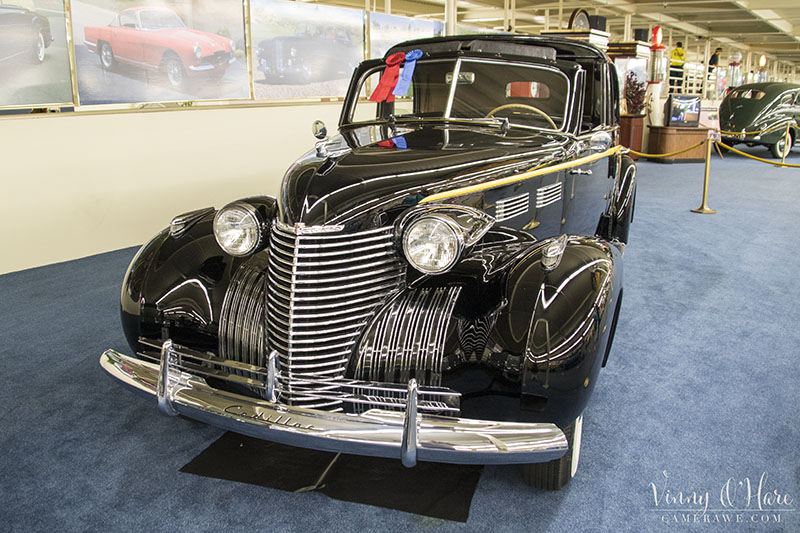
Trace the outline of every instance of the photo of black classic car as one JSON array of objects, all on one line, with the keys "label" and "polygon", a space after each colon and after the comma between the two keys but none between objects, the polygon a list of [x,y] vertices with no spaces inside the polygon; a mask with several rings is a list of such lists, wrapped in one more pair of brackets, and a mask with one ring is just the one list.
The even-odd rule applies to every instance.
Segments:
[{"label": "photo of black classic car", "polygon": [[38,64],[44,61],[47,47],[53,42],[53,37],[48,19],[40,15],[30,6],[26,6],[26,2],[10,0],[0,0],[0,63],[17,59],[24,59],[31,63]]},{"label": "photo of black classic car", "polygon": [[303,84],[349,77],[355,67],[363,58],[362,43],[354,39],[349,28],[342,25],[308,22],[302,22],[296,26],[294,34],[274,37],[260,41],[256,50],[257,69],[263,72],[265,79],[268,83],[280,83]]},{"label": "photo of black classic car", "polygon": [[[762,82],[740,86],[734,89],[727,95],[720,105],[719,111],[720,129],[723,130],[722,141],[731,146],[741,143],[751,146],[762,145],[768,148],[774,158],[783,158],[798,141],[797,128],[800,124],[800,85],[796,84],[775,82]],[[787,141],[787,124],[790,125]]]},{"label": "photo of black classic car", "polygon": [[[329,139],[317,124],[318,144],[288,169],[277,197],[256,196],[183,214],[139,250],[123,280],[121,318],[132,355],[108,349],[101,357],[102,368],[129,387],[154,397],[162,414],[186,416],[250,436],[312,449],[397,458],[410,467],[421,461],[482,464],[521,464],[525,480],[534,487],[558,490],[574,476],[579,460],[584,408],[609,357],[622,299],[622,258],[634,212],[636,167],[618,144],[619,91],[616,71],[603,52],[586,43],[560,38],[501,35],[429,38],[394,45],[383,58],[362,62],[354,71],[336,134]],[[386,91],[392,68],[408,68],[416,57],[409,87]]]}]

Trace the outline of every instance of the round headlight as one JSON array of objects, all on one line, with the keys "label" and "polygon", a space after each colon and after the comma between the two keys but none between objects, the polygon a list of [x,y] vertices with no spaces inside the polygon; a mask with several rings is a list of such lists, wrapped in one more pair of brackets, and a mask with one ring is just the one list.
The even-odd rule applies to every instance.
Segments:
[{"label": "round headlight", "polygon": [[410,224],[404,233],[403,240],[403,247],[405,255],[412,266],[421,272],[433,274],[444,272],[454,265],[460,256],[463,246],[462,240],[453,223],[449,222],[445,217],[424,216]]},{"label": "round headlight", "polygon": [[230,40],[230,46],[231,52],[234,52],[236,49],[235,41],[234,40]]},{"label": "round headlight", "polygon": [[232,256],[243,256],[253,252],[260,243],[262,235],[262,229],[255,211],[247,205],[235,204],[221,209],[215,215],[213,229],[216,241],[223,250]]},{"label": "round headlight", "polygon": [[195,45],[194,48],[194,53],[197,59],[200,59],[202,55],[202,53],[201,49],[199,45]]}]

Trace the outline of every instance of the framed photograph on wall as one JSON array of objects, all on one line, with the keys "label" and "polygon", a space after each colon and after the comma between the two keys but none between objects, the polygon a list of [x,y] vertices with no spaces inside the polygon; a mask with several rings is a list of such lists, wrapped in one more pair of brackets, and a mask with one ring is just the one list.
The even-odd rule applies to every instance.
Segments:
[{"label": "framed photograph on wall", "polygon": [[0,0],[0,107],[42,107],[52,105],[71,105],[73,98],[67,44],[64,6],[62,0]]},{"label": "framed photograph on wall", "polygon": [[364,59],[364,11],[275,0],[251,0],[251,15],[254,85],[255,98],[259,100],[272,99],[328,97],[345,96],[354,67]]},{"label": "framed photograph on wall", "polygon": [[439,36],[444,34],[444,26],[443,22],[422,20],[406,17],[375,13],[370,13],[370,58],[381,58],[391,46],[403,41]]},{"label": "framed photograph on wall", "polygon": [[81,105],[104,104],[245,99],[250,97],[249,78],[247,70],[243,3],[239,0],[71,0],[79,99]]}]

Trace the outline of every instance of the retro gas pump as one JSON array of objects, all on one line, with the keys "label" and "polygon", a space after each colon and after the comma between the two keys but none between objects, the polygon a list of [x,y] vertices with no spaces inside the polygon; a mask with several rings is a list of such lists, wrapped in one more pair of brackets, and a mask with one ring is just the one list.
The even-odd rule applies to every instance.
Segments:
[{"label": "retro gas pump", "polygon": [[663,83],[667,79],[668,65],[668,61],[666,53],[666,47],[662,45],[663,35],[661,26],[654,26],[652,36],[650,50],[650,64],[646,97],[647,107],[650,125],[663,125],[663,103],[661,99],[661,94],[663,90]]}]

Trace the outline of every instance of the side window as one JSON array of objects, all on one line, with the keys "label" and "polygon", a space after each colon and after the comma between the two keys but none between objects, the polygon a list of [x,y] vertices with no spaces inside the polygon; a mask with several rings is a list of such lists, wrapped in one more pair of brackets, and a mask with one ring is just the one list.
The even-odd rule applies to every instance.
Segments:
[{"label": "side window", "polygon": [[614,63],[610,63],[608,68],[610,86],[607,101],[609,104],[609,123],[615,125],[620,123],[620,113],[619,106],[621,94],[620,86],[619,73]]},{"label": "side window", "polygon": [[792,94],[785,94],[781,99],[779,103],[779,107],[784,107],[792,105],[792,104],[794,100],[794,95]]},{"label": "side window", "polygon": [[583,113],[580,130],[581,133],[589,131],[603,123],[603,101],[604,83],[601,65],[590,62],[580,64],[586,70],[584,95],[583,102]]},{"label": "side window", "polygon": [[119,15],[120,25],[128,28],[136,28],[136,21],[133,15],[126,13],[124,13]]}]

